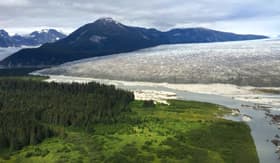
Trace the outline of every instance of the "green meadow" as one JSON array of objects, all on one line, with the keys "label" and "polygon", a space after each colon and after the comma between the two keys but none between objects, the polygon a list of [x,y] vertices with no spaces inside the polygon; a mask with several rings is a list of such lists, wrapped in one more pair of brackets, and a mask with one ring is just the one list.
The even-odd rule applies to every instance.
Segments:
[{"label": "green meadow", "polygon": [[10,151],[1,149],[0,153],[0,162],[15,163],[63,163],[67,162],[80,163],[104,162],[113,163],[140,162],[138,163],[153,162],[174,163],[178,162],[189,163],[255,163],[259,162],[253,140],[250,134],[250,129],[245,123],[226,120],[222,119],[222,116],[231,112],[229,109],[213,104],[189,101],[169,101],[171,105],[156,104],[140,101],[134,101],[129,104],[130,110],[119,115],[114,123],[101,123],[92,124],[91,130],[85,130],[81,128],[74,127],[50,126],[61,133],[53,138],[48,138],[36,145],[27,146],[19,150]]}]

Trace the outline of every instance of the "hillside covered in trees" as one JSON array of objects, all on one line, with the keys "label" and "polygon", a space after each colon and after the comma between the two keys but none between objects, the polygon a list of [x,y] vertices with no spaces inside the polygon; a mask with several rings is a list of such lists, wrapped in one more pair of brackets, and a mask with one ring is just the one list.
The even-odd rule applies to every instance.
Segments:
[{"label": "hillside covered in trees", "polygon": [[46,138],[61,134],[54,126],[70,126],[82,128],[88,131],[92,130],[93,125],[98,122],[107,123],[114,122],[119,114],[123,112],[129,111],[128,105],[134,98],[132,93],[119,90],[112,86],[107,86],[94,83],[84,84],[69,84],[47,83],[34,80],[2,79],[0,81],[0,149],[18,150],[27,145],[37,144]]}]

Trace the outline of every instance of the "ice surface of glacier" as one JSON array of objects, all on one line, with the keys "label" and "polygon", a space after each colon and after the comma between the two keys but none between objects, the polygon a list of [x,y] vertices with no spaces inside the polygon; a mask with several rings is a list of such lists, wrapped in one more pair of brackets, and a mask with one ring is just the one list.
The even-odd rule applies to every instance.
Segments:
[{"label": "ice surface of glacier", "polygon": [[227,83],[241,85],[264,86],[280,86],[280,40],[258,40],[256,41],[226,42],[220,43],[187,44],[167,45],[142,50],[129,53],[119,54],[103,57],[87,59],[65,64],[54,68],[43,70],[41,73],[50,74],[89,77],[122,80],[145,81],[161,82],[180,83]]}]

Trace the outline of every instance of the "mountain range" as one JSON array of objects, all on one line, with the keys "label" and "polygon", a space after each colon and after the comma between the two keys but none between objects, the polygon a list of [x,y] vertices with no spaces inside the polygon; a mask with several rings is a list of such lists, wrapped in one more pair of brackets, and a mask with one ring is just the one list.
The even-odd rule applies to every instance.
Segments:
[{"label": "mountain range", "polygon": [[84,25],[65,38],[52,43],[47,43],[38,48],[32,49],[24,49],[12,55],[0,62],[0,64],[9,67],[42,67],[56,65],[71,61],[87,58],[108,55],[118,53],[128,52],[136,50],[155,46],[165,44],[192,43],[218,42],[227,41],[237,41],[244,40],[263,39],[268,37],[260,35],[241,35],[232,33],[222,32],[214,30],[202,28],[196,28],[174,29],[164,32],[155,29],[151,29],[128,26],[118,22],[110,18],[101,18],[92,23]]},{"label": "mountain range", "polygon": [[57,41],[66,37],[66,35],[53,29],[46,29],[39,31],[35,31],[27,35],[19,35],[17,34],[13,36],[10,36],[9,33],[4,30],[0,30],[0,47],[12,47],[31,46],[36,46],[41,45],[47,43],[51,43]]}]

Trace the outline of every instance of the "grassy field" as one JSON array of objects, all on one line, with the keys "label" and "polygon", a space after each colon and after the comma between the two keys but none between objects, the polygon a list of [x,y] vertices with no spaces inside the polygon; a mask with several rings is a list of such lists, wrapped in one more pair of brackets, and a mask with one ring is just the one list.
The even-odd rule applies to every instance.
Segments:
[{"label": "grassy field", "polygon": [[71,162],[75,163],[90,162],[114,162],[118,163],[135,162],[145,163],[146,162],[167,162],[174,163],[178,162],[191,163],[259,163],[254,143],[250,134],[250,130],[247,124],[225,120],[218,118],[230,111],[214,104],[186,101],[170,101],[171,106],[163,105],[146,105],[141,101],[136,101],[130,104],[131,112],[120,115],[118,122],[114,124],[95,124],[92,131],[86,132],[80,129],[74,128],[65,128],[58,126],[54,126],[59,130],[63,130],[62,135],[48,139],[35,146],[28,146],[19,151],[10,152],[4,151],[0,151],[0,162],[44,163],[58,163]]}]

